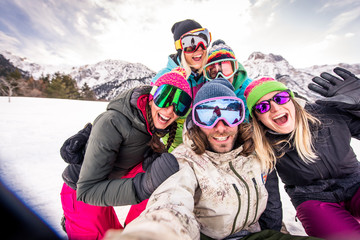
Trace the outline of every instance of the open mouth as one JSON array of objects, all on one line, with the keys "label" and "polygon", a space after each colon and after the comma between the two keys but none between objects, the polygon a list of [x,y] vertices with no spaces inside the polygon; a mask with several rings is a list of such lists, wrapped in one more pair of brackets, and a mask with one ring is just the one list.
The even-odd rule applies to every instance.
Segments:
[{"label": "open mouth", "polygon": [[229,138],[229,136],[223,136],[219,137],[213,137],[214,140],[219,142],[223,142],[228,140]]},{"label": "open mouth", "polygon": [[286,113],[282,113],[284,114],[281,114],[277,116],[274,118],[273,119],[273,120],[276,124],[281,125],[285,124],[288,120],[288,114]]},{"label": "open mouth", "polygon": [[194,56],[191,58],[195,61],[200,61],[202,58],[202,54],[200,55]]},{"label": "open mouth", "polygon": [[158,114],[158,118],[160,122],[164,124],[168,122],[170,119],[170,117],[167,117],[159,113]]}]

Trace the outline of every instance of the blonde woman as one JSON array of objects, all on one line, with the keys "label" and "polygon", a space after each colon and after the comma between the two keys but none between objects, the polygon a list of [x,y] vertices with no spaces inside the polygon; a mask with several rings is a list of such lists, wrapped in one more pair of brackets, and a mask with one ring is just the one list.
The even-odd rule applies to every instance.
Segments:
[{"label": "blonde woman", "polygon": [[[208,29],[204,28],[197,22],[191,19],[187,19],[182,21],[177,22],[172,26],[171,31],[173,35],[176,52],[177,53],[169,55],[167,66],[158,72],[151,82],[155,83],[157,79],[165,73],[176,67],[181,66],[186,70],[187,75],[186,77],[191,89],[191,97],[194,99],[198,91],[206,81],[203,75],[203,68],[207,61],[207,50],[211,41],[211,34]],[[170,152],[178,145],[182,142],[182,128],[185,118],[185,117],[177,119],[178,129],[174,142],[169,150]],[[164,142],[167,142],[167,137],[163,138]]]},{"label": "blonde woman", "polygon": [[344,69],[337,68],[333,71],[339,75],[341,79],[324,72],[321,78],[315,78],[316,84],[312,84],[311,88],[318,92],[327,93],[329,100],[319,102],[324,104],[306,103],[304,107],[300,106],[294,99],[294,94],[285,85],[270,78],[262,78],[251,83],[246,89],[245,94],[253,125],[255,149],[264,166],[275,169],[285,185],[285,189],[297,211],[297,215],[308,235],[329,239],[360,239],[360,164],[350,145],[351,137],[360,137],[360,118],[353,113],[355,109],[360,109],[359,101],[353,99],[353,105],[347,109],[343,108],[328,107],[329,103],[350,97],[347,90],[351,90],[353,96],[360,96],[360,80]]}]

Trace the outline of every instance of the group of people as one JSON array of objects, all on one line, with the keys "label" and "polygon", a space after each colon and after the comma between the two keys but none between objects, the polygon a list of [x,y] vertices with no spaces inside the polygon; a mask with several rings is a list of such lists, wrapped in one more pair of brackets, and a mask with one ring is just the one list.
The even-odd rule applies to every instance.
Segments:
[{"label": "group of people", "polygon": [[[350,143],[352,137],[360,139],[360,79],[350,72],[341,68],[334,68],[335,75],[324,72],[309,85],[309,89],[324,97],[314,103],[299,101],[293,92],[282,83],[268,77],[251,80],[243,66],[238,62],[232,49],[222,40],[211,42],[211,33],[194,20],[187,19],[174,24],[172,28],[176,53],[169,56],[167,67],[162,70],[153,78],[150,86],[141,86],[122,93],[108,104],[106,111],[76,134],[65,141],[61,149],[61,156],[68,164],[63,173],[64,184],[61,193],[61,199],[64,212],[63,225],[69,239],[264,239],[360,239],[360,163],[352,149]],[[282,231],[282,208],[278,183],[278,175],[284,184],[285,189],[308,236],[294,236]],[[122,227],[113,207],[131,205]]]}]

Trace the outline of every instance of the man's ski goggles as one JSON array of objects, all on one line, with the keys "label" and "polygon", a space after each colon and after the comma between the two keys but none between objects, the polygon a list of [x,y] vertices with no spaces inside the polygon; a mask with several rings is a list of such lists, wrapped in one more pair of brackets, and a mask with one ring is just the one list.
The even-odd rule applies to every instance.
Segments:
[{"label": "man's ski goggles", "polygon": [[201,46],[205,51],[211,41],[211,33],[205,28],[200,28],[188,32],[182,35],[179,40],[178,39],[175,43],[176,50],[181,49],[185,52],[188,53],[194,52]]},{"label": "man's ski goggles", "polygon": [[153,86],[153,87],[150,94],[153,96],[154,104],[160,108],[164,108],[168,107],[172,105],[174,106],[174,111],[177,116],[185,116],[188,111],[191,105],[192,101],[192,100],[189,94],[179,88],[176,87],[172,85],[165,84],[158,87],[159,86]]},{"label": "man's ski goggles", "polygon": [[271,105],[270,101],[274,101],[276,104],[281,105],[285,104],[290,101],[291,96],[289,91],[282,91],[273,96],[271,99],[265,100],[255,105],[254,105],[253,109],[257,112],[261,114],[263,114],[267,112],[271,109]]},{"label": "man's ski goggles", "polygon": [[205,74],[205,78],[209,80],[210,81],[220,77],[220,76],[226,79],[230,78],[237,72],[238,68],[237,62],[236,59],[229,58],[231,59],[223,59],[212,62],[204,66]]},{"label": "man's ski goggles", "polygon": [[234,97],[214,97],[216,98],[207,99],[200,102],[194,105],[192,113],[192,118],[194,123],[200,127],[205,128],[212,128],[216,125],[219,120],[225,121],[228,126],[233,127],[238,125],[243,122],[245,115],[245,107],[243,102],[240,98]]}]

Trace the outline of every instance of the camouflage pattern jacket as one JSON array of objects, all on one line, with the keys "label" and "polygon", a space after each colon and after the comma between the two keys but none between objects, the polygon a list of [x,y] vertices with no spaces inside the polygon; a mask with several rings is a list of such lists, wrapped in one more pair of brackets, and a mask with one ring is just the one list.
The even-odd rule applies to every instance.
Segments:
[{"label": "camouflage pattern jacket", "polygon": [[221,239],[238,232],[242,231],[247,233],[260,231],[258,219],[266,207],[268,196],[264,183],[265,176],[262,172],[260,163],[254,154],[247,157],[241,156],[242,146],[236,148],[230,152],[221,154],[208,151],[201,155],[197,155],[191,150],[188,139],[184,139],[184,143],[178,146],[172,153],[178,159],[180,166],[180,171],[174,174],[158,187],[149,200],[146,210],[135,220],[126,227],[124,233],[137,235],[140,229],[145,229],[150,234],[165,236],[170,233],[176,235],[180,239],[200,239],[200,233],[212,238]]}]

